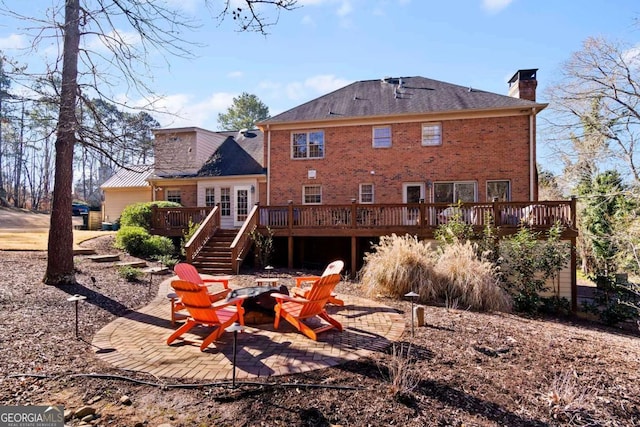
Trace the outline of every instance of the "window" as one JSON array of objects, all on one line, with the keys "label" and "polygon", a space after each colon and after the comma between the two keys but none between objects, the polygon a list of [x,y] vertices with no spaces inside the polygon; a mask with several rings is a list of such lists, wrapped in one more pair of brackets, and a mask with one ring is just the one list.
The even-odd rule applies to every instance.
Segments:
[{"label": "window", "polygon": [[510,201],[511,197],[510,192],[510,181],[506,180],[500,180],[502,181],[495,180],[497,181],[487,181],[487,196],[486,201],[490,202],[496,199],[501,202]]},{"label": "window", "polygon": [[441,123],[426,123],[422,125],[422,146],[434,146],[441,145]]},{"label": "window", "polygon": [[303,186],[303,204],[318,204],[322,203],[321,186],[314,185],[312,186]]},{"label": "window", "polygon": [[373,127],[373,140],[372,144],[373,148],[386,148],[391,147],[392,143],[391,138],[391,126],[384,126],[382,127]]},{"label": "window", "polygon": [[170,202],[180,203],[181,205],[181,191],[178,189],[168,189],[166,193],[166,200]]},{"label": "window", "polygon": [[220,204],[221,216],[231,216],[231,190],[228,186],[220,189]]},{"label": "window", "polygon": [[458,201],[465,202],[476,202],[476,182],[440,182],[438,183],[434,183],[434,202],[439,203],[457,203]]},{"label": "window", "polygon": [[360,188],[359,193],[360,203],[373,203],[374,201],[374,188],[373,184],[360,184]]},{"label": "window", "polygon": [[324,131],[312,131],[314,132],[296,133],[292,133],[292,157],[300,159],[305,158],[324,158]]},{"label": "window", "polygon": [[216,206],[215,205],[215,189],[213,188],[206,188],[205,191],[205,206],[210,207]]}]

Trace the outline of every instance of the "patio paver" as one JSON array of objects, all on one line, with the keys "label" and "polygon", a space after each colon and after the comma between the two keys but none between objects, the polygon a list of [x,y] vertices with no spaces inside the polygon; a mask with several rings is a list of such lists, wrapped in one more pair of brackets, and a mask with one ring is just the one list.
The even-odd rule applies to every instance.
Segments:
[{"label": "patio paver", "polygon": [[[237,334],[236,377],[240,379],[275,376],[321,369],[364,357],[374,352],[380,352],[402,337],[405,327],[405,322],[402,316],[393,309],[372,300],[343,294],[345,306],[327,306],[327,311],[345,326],[343,332],[332,330],[321,334],[317,342],[309,339],[283,320],[278,330],[274,330],[272,323],[246,326],[245,331]],[[169,347],[165,340],[179,325],[172,326],[170,322],[170,308],[166,296],[170,289],[171,276],[160,284],[158,295],[149,305],[114,321],[102,328],[95,336],[92,343],[99,358],[119,368],[145,372],[158,377],[216,381],[230,379],[232,374],[232,361],[233,333],[226,333],[202,353],[197,342],[206,334],[198,335],[198,327],[184,336],[195,342],[177,340]]]}]

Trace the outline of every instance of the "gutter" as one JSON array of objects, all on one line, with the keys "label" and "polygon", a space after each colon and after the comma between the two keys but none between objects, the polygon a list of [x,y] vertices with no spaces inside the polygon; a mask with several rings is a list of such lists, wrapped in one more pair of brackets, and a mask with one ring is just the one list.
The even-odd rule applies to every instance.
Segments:
[{"label": "gutter", "polygon": [[270,191],[271,185],[270,174],[271,166],[270,168],[271,160],[271,133],[270,126],[268,123],[266,128],[267,132],[267,172],[266,176],[267,180],[266,199],[266,205],[269,206],[270,204]]}]

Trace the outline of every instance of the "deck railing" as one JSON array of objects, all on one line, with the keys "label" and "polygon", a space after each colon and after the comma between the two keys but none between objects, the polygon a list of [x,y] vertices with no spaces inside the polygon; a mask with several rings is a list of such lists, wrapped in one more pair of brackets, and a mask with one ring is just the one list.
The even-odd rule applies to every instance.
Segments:
[{"label": "deck railing", "polygon": [[330,227],[347,229],[408,227],[419,228],[435,228],[455,218],[474,226],[483,227],[492,221],[496,227],[516,227],[522,225],[545,228],[551,227],[558,221],[565,227],[575,229],[575,199],[563,201],[467,203],[454,205],[445,203],[385,204],[365,204],[353,203],[345,205],[297,205],[291,204],[279,206],[259,206],[259,226],[268,226],[273,229],[309,229]]},{"label": "deck railing", "polygon": [[258,219],[258,207],[257,205],[253,207],[231,245],[232,255],[232,270],[237,274],[241,263],[246,255],[246,252],[251,243],[250,233],[257,227]]},{"label": "deck railing", "polygon": [[200,224],[207,216],[212,209],[211,207],[189,207],[163,208],[152,205],[151,228],[151,233],[167,236],[182,236],[188,229],[190,222],[194,224]]},{"label": "deck railing", "polygon": [[218,228],[220,228],[220,208],[217,206],[211,210],[187,243],[185,245],[186,259],[188,263],[191,263],[197,256],[201,250],[215,233]]}]

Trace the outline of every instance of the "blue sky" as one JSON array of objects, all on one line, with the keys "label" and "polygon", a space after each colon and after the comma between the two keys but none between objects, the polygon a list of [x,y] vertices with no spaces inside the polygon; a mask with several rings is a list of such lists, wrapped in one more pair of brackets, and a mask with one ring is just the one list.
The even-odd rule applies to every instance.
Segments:
[{"label": "blue sky", "polygon": [[[640,44],[640,25],[634,25],[634,19],[640,18],[640,4],[635,0],[584,0],[580,2],[553,0],[299,0],[300,9],[280,13],[278,24],[270,27],[268,36],[239,32],[230,18],[221,23],[215,20],[216,8],[206,9],[202,0],[166,0],[199,21],[202,26],[184,37],[203,45],[191,47],[194,59],[167,58],[170,66],[152,54],[153,78],[148,83],[156,92],[166,97],[161,104],[180,117],[158,117],[163,126],[196,126],[217,130],[217,114],[228,109],[233,97],[243,92],[255,94],[266,104],[274,115],[354,81],[392,76],[422,76],[503,94],[507,93],[507,81],[517,69],[539,68],[539,101],[544,102],[543,92],[546,85],[552,82],[561,64],[590,36],[602,36]],[[27,47],[31,42],[21,29],[27,25],[0,15],[0,47],[7,56],[29,63],[30,67],[39,67],[32,52],[26,56],[17,47]],[[55,0],[35,0],[19,3],[14,0],[7,3],[31,16],[42,17],[47,7],[64,2]],[[124,93],[124,88],[115,88],[116,95],[132,104],[139,102],[133,93]],[[221,0],[210,0],[211,4],[219,6]]]}]

